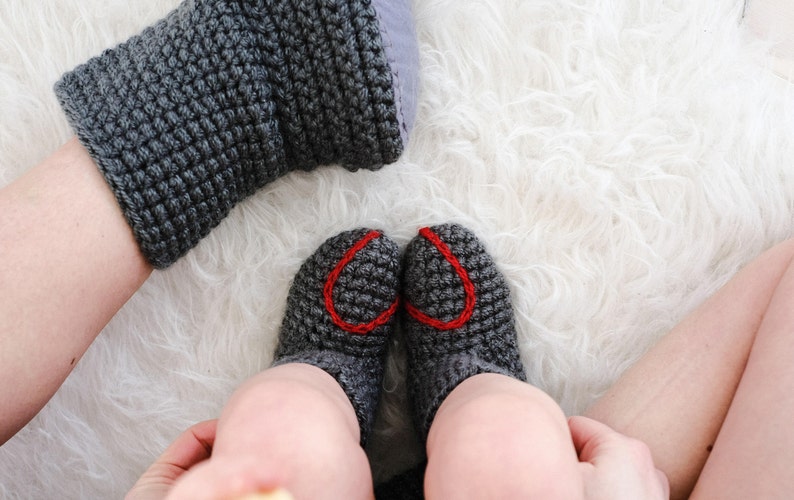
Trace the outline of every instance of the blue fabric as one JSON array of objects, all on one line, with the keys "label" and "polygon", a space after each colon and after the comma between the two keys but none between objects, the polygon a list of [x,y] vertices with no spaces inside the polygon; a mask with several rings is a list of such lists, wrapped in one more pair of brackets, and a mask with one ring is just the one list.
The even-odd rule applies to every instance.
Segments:
[{"label": "blue fabric", "polygon": [[402,138],[405,143],[413,127],[416,115],[419,87],[419,55],[414,20],[409,0],[372,0],[372,5],[375,9],[380,25],[386,56],[390,63],[394,80],[395,99]]}]

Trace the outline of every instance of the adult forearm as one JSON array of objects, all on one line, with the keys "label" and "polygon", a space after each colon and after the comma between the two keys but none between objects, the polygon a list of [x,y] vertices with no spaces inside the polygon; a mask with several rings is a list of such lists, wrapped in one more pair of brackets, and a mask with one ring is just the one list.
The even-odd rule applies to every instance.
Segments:
[{"label": "adult forearm", "polygon": [[0,443],[5,442],[37,413],[57,390],[99,332],[148,277],[152,269],[143,257],[111,191],[85,149],[74,139],[0,192],[0,363]]}]

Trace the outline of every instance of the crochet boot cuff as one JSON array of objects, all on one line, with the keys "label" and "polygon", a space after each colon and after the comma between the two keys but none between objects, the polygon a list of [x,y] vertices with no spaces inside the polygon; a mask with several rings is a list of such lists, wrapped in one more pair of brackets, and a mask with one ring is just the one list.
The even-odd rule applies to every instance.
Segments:
[{"label": "crochet boot cuff", "polygon": [[[95,160],[114,192],[146,258],[156,267],[165,268],[191,248],[223,219],[235,204],[280,175],[295,169],[309,170],[319,165],[340,164],[349,169],[376,169],[399,158],[414,116],[415,73],[408,70],[416,61],[408,6],[394,14],[379,13],[370,0],[187,0],[163,19],[136,36],[71,71],[56,84],[57,95],[79,139]],[[404,21],[393,22],[399,14]]]}]

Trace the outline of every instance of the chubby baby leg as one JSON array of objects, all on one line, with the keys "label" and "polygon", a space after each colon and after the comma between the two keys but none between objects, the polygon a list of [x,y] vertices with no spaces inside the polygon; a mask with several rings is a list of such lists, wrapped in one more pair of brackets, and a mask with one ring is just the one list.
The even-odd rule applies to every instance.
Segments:
[{"label": "chubby baby leg", "polygon": [[580,498],[583,489],[576,450],[573,445],[565,416],[557,404],[539,389],[510,377],[498,374],[479,374],[464,381],[450,393],[439,408],[429,432],[427,442],[428,463],[425,481],[425,491],[427,499],[442,498],[470,499],[487,498]]},{"label": "chubby baby leg", "polygon": [[249,379],[231,397],[220,418],[211,458],[186,472],[171,492],[168,499],[233,499],[256,493],[267,493],[286,489],[294,498],[331,499],[344,498],[359,499],[373,498],[371,474],[365,452],[360,445],[359,426],[352,404],[335,379],[322,370],[308,364],[292,363],[271,368]]}]

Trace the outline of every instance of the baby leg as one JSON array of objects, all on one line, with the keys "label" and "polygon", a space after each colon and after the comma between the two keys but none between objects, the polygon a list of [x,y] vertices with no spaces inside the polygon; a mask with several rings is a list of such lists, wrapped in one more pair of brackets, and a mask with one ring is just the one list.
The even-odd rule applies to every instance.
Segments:
[{"label": "baby leg", "polygon": [[335,379],[322,370],[308,364],[291,363],[269,369],[249,379],[231,397],[220,418],[211,459],[187,471],[168,497],[172,499],[203,499],[236,498],[248,494],[285,489],[296,498],[329,499],[345,498],[362,499],[373,497],[371,474],[365,453],[359,442],[359,428],[353,406]]},{"label": "baby leg", "polygon": [[479,499],[484,498],[520,498],[573,499],[581,496],[583,489],[577,456],[563,412],[550,397],[535,387],[507,376],[496,374],[480,374],[465,380],[453,390],[438,409],[427,439],[428,464],[425,479],[425,491],[427,498]]}]

